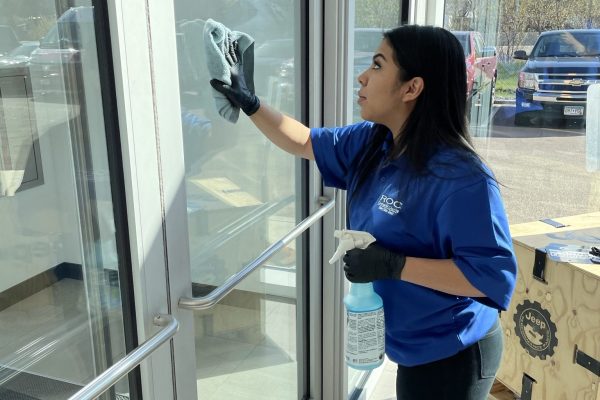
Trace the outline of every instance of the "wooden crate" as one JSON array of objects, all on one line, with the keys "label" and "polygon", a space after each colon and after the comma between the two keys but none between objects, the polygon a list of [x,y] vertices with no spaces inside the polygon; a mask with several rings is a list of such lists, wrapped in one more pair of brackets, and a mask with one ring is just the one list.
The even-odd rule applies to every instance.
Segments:
[{"label": "wooden crate", "polygon": [[488,400],[515,400],[518,398],[514,394],[499,381],[495,381],[495,382],[488,396]]},{"label": "wooden crate", "polygon": [[[599,380],[600,368],[600,264],[592,264],[588,261],[553,261],[557,254],[552,248],[561,245],[600,247],[600,212],[554,219],[550,223],[558,222],[565,226],[557,227],[541,221],[510,226],[519,269],[516,287],[509,310],[501,314],[504,333],[504,351],[502,363],[497,378],[502,384],[525,400],[600,400]],[[562,256],[575,260],[577,252],[569,253],[561,252]]]}]

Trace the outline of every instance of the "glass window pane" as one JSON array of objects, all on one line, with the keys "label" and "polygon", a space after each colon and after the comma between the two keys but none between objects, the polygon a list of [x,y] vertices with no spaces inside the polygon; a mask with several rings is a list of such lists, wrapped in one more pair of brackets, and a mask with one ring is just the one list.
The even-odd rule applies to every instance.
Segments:
[{"label": "glass window pane", "polygon": [[[125,342],[119,268],[116,246],[116,232],[109,172],[94,23],[92,2],[78,1],[79,7],[64,7],[53,0],[37,0],[27,2],[13,1],[3,2],[0,20],[0,70],[0,226],[2,230],[0,245],[0,398],[56,399],[68,397],[125,355]],[[126,380],[111,389],[106,396],[127,395],[130,389]],[[28,186],[26,180],[38,180],[36,185]]]},{"label": "glass window pane", "polygon": [[598,132],[590,131],[586,137],[586,115],[600,111],[588,109],[586,91],[590,85],[600,81],[600,30],[600,2],[593,0],[573,3],[522,1],[476,1],[448,0],[445,4],[444,26],[455,33],[462,42],[467,34],[483,42],[480,49],[475,48],[466,54],[470,129],[479,152],[489,163],[503,186],[503,196],[511,224],[591,212],[600,209],[597,172],[591,166],[599,157],[597,148],[592,147]]},{"label": "glass window pane", "polygon": [[[194,296],[205,295],[221,285],[294,227],[300,218],[297,211],[301,198],[297,190],[295,159],[277,148],[260,133],[246,116],[241,115],[235,124],[227,121],[218,114],[207,65],[203,33],[206,21],[210,18],[223,24],[230,30],[245,32],[254,38],[254,87],[260,99],[279,110],[298,117],[300,86],[300,39],[298,35],[300,14],[297,2],[290,0],[266,1],[207,1],[175,0],[177,39],[189,229],[191,268]],[[224,300],[211,310],[195,314],[196,331],[198,391],[201,398],[230,399],[237,396],[282,399],[298,398],[296,342],[296,293],[296,286],[301,277],[296,267],[302,263],[293,243],[268,261],[266,266],[250,276]]]},{"label": "glass window pane", "polygon": [[352,106],[351,113],[351,117],[352,122],[357,122],[361,120],[360,113],[360,109],[357,104],[358,92],[360,85],[357,80],[358,76],[365,70],[371,66],[372,56],[379,45],[383,37],[383,30],[395,27],[399,25],[401,20],[401,1],[397,0],[388,0],[375,2],[368,0],[356,0],[355,5],[355,13],[354,30],[352,38],[354,45],[349,55],[350,65],[350,72],[352,76],[353,89],[351,102]]},{"label": "glass window pane", "polygon": [[[400,25],[402,20],[401,13],[401,0],[387,0],[374,2],[369,0],[355,0],[355,13],[354,30],[352,38],[354,45],[348,56],[351,64],[349,70],[352,75],[353,89],[351,102],[352,106],[350,118],[352,122],[361,121],[360,108],[357,102],[360,85],[357,78],[364,70],[371,67],[372,56],[383,38],[383,31]],[[356,391],[364,372],[347,367],[347,390],[350,397]],[[387,360],[381,368],[390,368],[391,363]],[[381,386],[387,388],[391,383],[381,381]],[[382,375],[389,378],[390,374]],[[382,388],[377,394],[383,393]]]},{"label": "glass window pane", "polygon": [[[570,2],[518,0],[475,1],[447,0],[445,4],[445,27],[451,30],[480,34],[485,38],[482,52],[475,52],[466,58],[467,68],[474,73],[467,91],[470,106],[469,121],[476,148],[489,164],[499,180],[510,224],[517,241],[523,243],[523,237],[539,237],[538,248],[563,247],[567,242],[573,246],[594,246],[598,239],[597,233],[582,233],[572,227],[566,232],[559,227],[546,235],[534,235],[535,231],[518,233],[520,223],[579,215],[580,221],[594,221],[590,213],[597,213],[600,208],[598,161],[600,157],[598,116],[600,112],[600,97],[594,101],[588,90],[594,85],[600,90],[600,0],[587,0]],[[496,376],[512,390],[520,391],[523,368],[521,352],[525,349],[509,344],[515,328],[512,318],[525,298],[532,301],[549,292],[528,281],[528,262],[515,246],[521,270],[510,309],[504,314],[503,323],[506,330],[503,362]],[[570,397],[574,394],[596,396],[596,387],[589,388],[584,376],[577,378],[574,373],[564,375],[574,375],[550,385],[552,379],[543,381],[539,392],[549,393],[548,398]],[[575,301],[574,296],[546,297],[543,307],[550,310],[569,309],[581,319],[582,309],[588,309],[592,302]],[[569,322],[561,335],[587,342],[586,333],[592,331]],[[558,285],[559,291],[572,290],[573,282],[554,277],[548,283]],[[531,371],[536,370],[535,361],[526,367]],[[535,372],[530,378],[539,379]]]}]

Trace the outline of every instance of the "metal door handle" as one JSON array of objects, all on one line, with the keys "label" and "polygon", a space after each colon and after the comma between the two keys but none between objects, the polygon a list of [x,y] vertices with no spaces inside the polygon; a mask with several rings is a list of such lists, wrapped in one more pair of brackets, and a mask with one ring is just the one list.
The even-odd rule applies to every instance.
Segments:
[{"label": "metal door handle", "polygon": [[68,399],[71,400],[91,400],[95,399],[119,381],[164,343],[171,339],[177,332],[179,328],[179,324],[177,320],[169,315],[157,315],[154,319],[154,324],[163,328],[158,332],[109,368]]},{"label": "metal door handle", "polygon": [[335,199],[332,199],[322,206],[315,212],[302,221],[288,233],[279,240],[271,245],[254,260],[245,266],[237,273],[229,278],[220,286],[205,296],[193,298],[183,297],[179,300],[179,307],[184,309],[195,310],[204,310],[212,307],[224,298],[228,294],[242,281],[255,270],[293,240],[299,236],[307,229],[315,223],[327,213],[332,210],[335,204]]}]

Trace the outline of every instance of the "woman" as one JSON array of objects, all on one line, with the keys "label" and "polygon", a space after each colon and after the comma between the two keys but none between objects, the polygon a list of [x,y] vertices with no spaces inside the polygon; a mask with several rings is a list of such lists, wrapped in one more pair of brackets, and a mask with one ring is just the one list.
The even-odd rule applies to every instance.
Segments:
[{"label": "woman", "polygon": [[348,229],[369,231],[378,240],[368,248],[348,251],[344,258],[346,277],[353,282],[374,282],[374,288],[383,299],[386,316],[386,354],[398,364],[397,395],[399,399],[432,399],[485,400],[501,360],[502,340],[498,312],[508,307],[515,283],[516,267],[507,221],[498,186],[491,172],[475,153],[466,126],[466,72],[462,46],[451,33],[441,28],[413,26],[404,26],[386,32],[369,68],[357,78],[361,86],[358,101],[364,122],[340,128],[309,128],[263,104],[246,87],[237,56],[232,57],[232,86],[211,80],[213,86],[246,112],[259,129],[278,146],[292,154],[316,161],[326,185],[348,190]]}]

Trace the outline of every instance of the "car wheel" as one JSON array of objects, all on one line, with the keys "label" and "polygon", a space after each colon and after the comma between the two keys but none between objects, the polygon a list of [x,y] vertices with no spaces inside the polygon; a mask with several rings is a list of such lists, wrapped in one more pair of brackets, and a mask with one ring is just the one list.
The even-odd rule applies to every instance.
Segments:
[{"label": "car wheel", "polygon": [[579,129],[585,129],[586,125],[586,121],[585,118],[581,118],[583,119],[570,119],[564,120],[564,125],[566,128]]},{"label": "car wheel", "polygon": [[497,78],[496,75],[495,75],[491,83],[490,94],[490,107],[489,109],[491,110],[495,102],[496,81]]},{"label": "car wheel", "polygon": [[522,114],[515,114],[514,121],[514,125],[517,126],[529,126],[531,122],[529,117],[521,113]]},{"label": "car wheel", "polygon": [[473,96],[469,96],[467,99],[466,103],[466,107],[465,112],[466,113],[467,123],[470,123],[471,119],[471,115],[473,100]]}]

